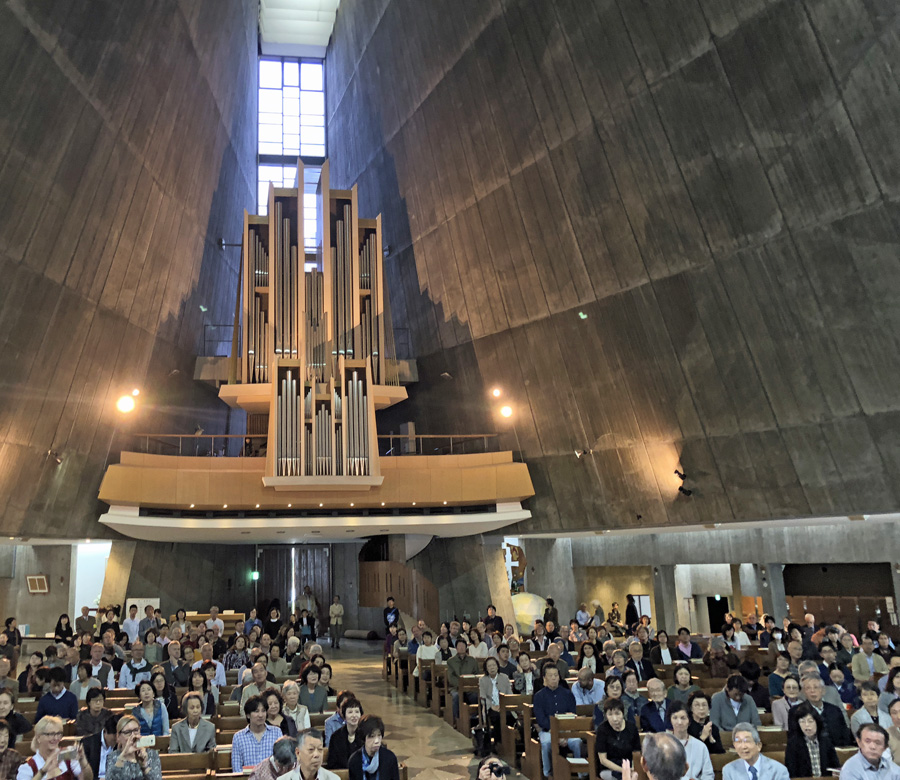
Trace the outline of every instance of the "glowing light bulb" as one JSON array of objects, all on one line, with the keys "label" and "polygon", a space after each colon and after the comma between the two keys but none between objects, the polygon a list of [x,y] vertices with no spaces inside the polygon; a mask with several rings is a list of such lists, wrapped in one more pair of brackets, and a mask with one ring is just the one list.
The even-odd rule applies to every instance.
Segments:
[{"label": "glowing light bulb", "polygon": [[504,418],[508,418],[512,416],[513,412],[512,408],[509,406],[503,406],[500,411],[500,413]]},{"label": "glowing light bulb", "polygon": [[116,407],[120,413],[129,413],[135,409],[135,402],[133,397],[125,395],[119,398],[116,403]]},{"label": "glowing light bulb", "polygon": [[499,398],[501,396],[502,392],[500,388],[495,387],[491,392],[493,397],[495,398]]}]

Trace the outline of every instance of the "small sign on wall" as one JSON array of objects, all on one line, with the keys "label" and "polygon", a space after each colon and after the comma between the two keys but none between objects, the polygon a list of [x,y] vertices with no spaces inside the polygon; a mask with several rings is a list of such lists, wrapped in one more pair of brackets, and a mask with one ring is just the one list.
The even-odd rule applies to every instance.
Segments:
[{"label": "small sign on wall", "polygon": [[26,575],[28,594],[35,595],[48,594],[49,590],[48,581],[45,575]]}]

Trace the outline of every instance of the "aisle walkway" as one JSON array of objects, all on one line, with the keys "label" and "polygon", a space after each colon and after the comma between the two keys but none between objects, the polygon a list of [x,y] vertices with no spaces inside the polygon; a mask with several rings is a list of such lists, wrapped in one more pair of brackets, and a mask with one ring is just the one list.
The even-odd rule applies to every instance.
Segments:
[{"label": "aisle walkway", "polygon": [[362,703],[365,712],[379,715],[385,722],[385,744],[409,767],[409,780],[458,780],[471,777],[476,762],[473,757],[471,740],[465,738],[440,718],[415,703],[381,678],[381,644],[343,639],[341,649],[336,651],[324,644],[325,654],[334,669],[333,686],[338,690],[348,688],[354,691]]}]

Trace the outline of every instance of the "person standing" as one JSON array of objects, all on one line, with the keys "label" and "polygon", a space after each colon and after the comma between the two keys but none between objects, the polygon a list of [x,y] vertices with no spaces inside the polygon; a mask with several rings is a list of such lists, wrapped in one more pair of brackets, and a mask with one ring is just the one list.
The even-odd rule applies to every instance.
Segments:
[{"label": "person standing", "polygon": [[340,649],[340,643],[343,627],[344,606],[340,603],[340,596],[334,595],[332,604],[329,608],[329,630],[332,648]]},{"label": "person standing", "polygon": [[400,612],[396,605],[393,596],[387,598],[386,606],[383,613],[384,621],[386,630],[389,630],[393,626],[400,627]]}]

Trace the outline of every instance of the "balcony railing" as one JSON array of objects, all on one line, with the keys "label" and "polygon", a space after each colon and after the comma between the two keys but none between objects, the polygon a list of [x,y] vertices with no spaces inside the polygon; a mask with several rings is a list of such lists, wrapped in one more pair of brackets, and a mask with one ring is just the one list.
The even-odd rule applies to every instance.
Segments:
[{"label": "balcony railing", "polygon": [[[140,433],[133,435],[134,440],[133,451],[151,454],[199,457],[264,457],[267,449],[268,434],[245,435],[237,434],[225,435],[205,434],[158,434]],[[396,434],[378,435],[379,456],[384,457],[411,455],[450,455],[495,452],[499,451],[499,434],[443,435],[423,435],[409,436]]]}]

